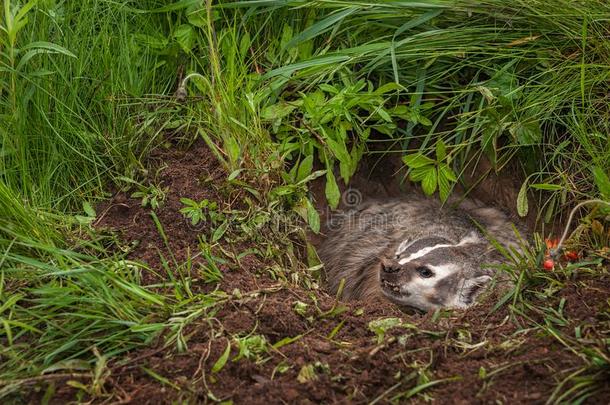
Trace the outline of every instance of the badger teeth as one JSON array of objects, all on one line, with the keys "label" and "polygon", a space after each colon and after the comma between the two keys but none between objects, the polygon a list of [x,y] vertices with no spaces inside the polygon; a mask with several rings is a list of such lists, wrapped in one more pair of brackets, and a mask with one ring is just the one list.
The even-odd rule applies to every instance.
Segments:
[{"label": "badger teeth", "polygon": [[400,292],[400,287],[397,285],[393,283],[391,283],[385,280],[382,280],[382,286],[387,289],[397,293]]}]

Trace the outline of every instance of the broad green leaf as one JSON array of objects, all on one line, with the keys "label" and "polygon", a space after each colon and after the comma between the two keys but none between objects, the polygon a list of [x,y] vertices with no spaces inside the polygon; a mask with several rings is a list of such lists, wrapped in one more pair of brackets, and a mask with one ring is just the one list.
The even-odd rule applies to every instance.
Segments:
[{"label": "broad green leaf", "polygon": [[336,209],[340,201],[340,192],[334,175],[332,169],[332,167],[328,167],[326,174],[326,179],[325,194],[328,201],[329,205],[332,209]]},{"label": "broad green leaf", "polygon": [[517,99],[520,95],[520,94],[517,76],[511,71],[518,59],[514,59],[506,64],[501,70],[497,71],[491,79],[487,82],[487,86],[497,95],[501,104],[505,106],[510,107],[513,101]]},{"label": "broad green leaf", "polygon": [[339,93],[339,90],[334,86],[329,84],[323,83],[324,84],[320,84],[319,87],[320,89],[326,92],[334,95]]},{"label": "broad green leaf", "polygon": [[598,166],[593,166],[591,169],[594,179],[596,185],[599,191],[604,198],[610,200],[610,180],[607,173],[605,173],[603,169]]},{"label": "broad green leaf", "polygon": [[313,155],[308,156],[302,160],[298,168],[297,174],[295,179],[297,183],[300,182],[310,175],[311,172],[313,167]]},{"label": "broad green leaf", "polygon": [[185,205],[192,206],[196,207],[199,204],[197,202],[191,199],[184,197],[182,198],[180,198],[180,202]]},{"label": "broad green leaf", "polygon": [[344,142],[340,141],[336,141],[331,138],[326,138],[327,145],[334,157],[336,157],[339,161],[349,165],[351,161],[350,155]]},{"label": "broad green leaf", "polygon": [[437,161],[441,162],[445,159],[446,155],[446,146],[442,139],[438,139],[436,143],[436,155]]},{"label": "broad green leaf", "polygon": [[555,211],[555,207],[557,200],[557,195],[553,195],[546,209],[544,220],[545,223],[550,223],[551,220]]},{"label": "broad green leaf", "polygon": [[372,94],[377,95],[382,95],[391,92],[399,90],[406,90],[405,87],[395,82],[391,82],[385,84],[381,86],[372,93]]},{"label": "broad green leaf", "polygon": [[288,195],[294,193],[295,189],[295,185],[284,185],[273,188],[269,193],[275,196],[281,196]]},{"label": "broad green leaf", "polygon": [[456,182],[457,179],[452,169],[445,164],[441,164],[438,168],[438,176],[439,196],[442,202],[445,202],[448,198],[451,192],[452,188],[452,183]]},{"label": "broad green leaf", "polygon": [[216,242],[222,238],[229,226],[229,221],[225,220],[222,224],[215,229],[212,236],[212,243]]},{"label": "broad green leaf", "polygon": [[319,215],[317,211],[309,199],[306,198],[307,214],[307,221],[310,227],[315,234],[319,233],[320,229],[320,219]]},{"label": "broad green leaf", "polygon": [[528,183],[526,180],[522,185],[517,197],[517,211],[519,215],[519,216],[523,217],[527,216],[529,208],[528,205],[527,195]]},{"label": "broad green leaf", "polygon": [[91,205],[91,204],[86,201],[84,201],[82,205],[83,205],[83,209],[87,216],[92,217],[96,217],[96,213],[94,209]]},{"label": "broad green leaf", "polygon": [[435,168],[431,166],[431,169],[427,171],[426,175],[422,181],[422,189],[426,195],[432,195],[436,191],[437,187],[437,172]]},{"label": "broad green leaf", "polygon": [[251,38],[249,32],[245,32],[242,36],[240,40],[239,50],[240,52],[240,57],[243,61],[245,57],[246,57],[251,46]]},{"label": "broad green leaf", "polygon": [[298,182],[297,185],[299,185],[304,184],[317,178],[320,177],[326,173],[326,170],[317,170],[304,178],[304,179]]},{"label": "broad green leaf", "polygon": [[195,4],[188,7],[186,11],[187,21],[192,25],[196,27],[202,28],[206,27],[207,23],[207,11],[199,5]]},{"label": "broad green leaf", "polygon": [[435,163],[433,159],[429,158],[424,155],[420,153],[412,154],[403,157],[403,161],[409,168],[414,169],[434,164]]},{"label": "broad green leaf", "polygon": [[281,103],[274,104],[264,108],[261,112],[261,117],[266,120],[271,120],[280,119],[290,115],[291,112],[294,111],[295,107],[294,105],[283,102],[279,102]]},{"label": "broad green leaf", "polygon": [[523,123],[519,122],[514,123],[509,129],[509,131],[513,137],[519,144],[524,145],[529,145],[536,144],[540,142],[542,138],[542,132],[538,122],[531,120]]},{"label": "broad green leaf", "polygon": [[428,171],[433,170],[435,170],[435,168],[432,164],[427,166],[419,167],[411,170],[409,174],[409,178],[413,181],[415,182],[419,182],[423,181],[426,176],[428,175]]},{"label": "broad green leaf", "polygon": [[385,121],[388,122],[392,122],[392,119],[390,115],[386,110],[382,108],[378,108],[377,110],[377,114]]},{"label": "broad green leaf", "polygon": [[193,45],[196,39],[196,33],[192,25],[188,24],[183,24],[178,26],[174,32],[174,37],[178,43],[185,53],[190,53],[193,47]]},{"label": "broad green leaf", "polygon": [[450,181],[453,182],[457,182],[457,178],[453,170],[446,164],[443,164],[439,165],[439,172],[446,178]]}]

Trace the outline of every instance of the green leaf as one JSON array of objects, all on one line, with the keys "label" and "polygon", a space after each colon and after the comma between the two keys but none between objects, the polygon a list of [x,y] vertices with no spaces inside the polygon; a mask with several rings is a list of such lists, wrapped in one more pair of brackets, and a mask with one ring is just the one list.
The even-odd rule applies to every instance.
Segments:
[{"label": "green leaf", "polygon": [[249,32],[245,32],[242,36],[240,40],[239,50],[241,59],[244,60],[248,53],[252,44],[251,39]]},{"label": "green leaf", "polygon": [[385,109],[381,108],[380,108],[376,110],[378,114],[384,121],[388,122],[392,122],[392,119],[388,112]]},{"label": "green leaf", "polygon": [[558,191],[563,189],[564,187],[560,185],[544,183],[535,183],[530,185],[530,187],[536,189],[540,190],[553,191]]},{"label": "green leaf", "polygon": [[312,170],[313,166],[313,155],[309,155],[304,159],[301,162],[298,168],[297,174],[296,177],[296,183],[300,182],[309,176]]},{"label": "green leaf", "polygon": [[527,216],[529,208],[528,205],[527,194],[528,184],[527,180],[526,180],[521,187],[517,197],[517,211],[519,216],[523,217]]},{"label": "green leaf", "polygon": [[320,57],[317,57],[304,61],[280,67],[265,73],[260,80],[266,80],[277,76],[288,77],[292,75],[296,71],[302,70],[313,67],[338,64],[349,60],[351,58],[347,55],[335,55],[337,54]]},{"label": "green leaf", "polygon": [[436,155],[437,161],[441,162],[445,159],[446,155],[446,146],[442,139],[439,139],[436,143]]},{"label": "green leaf", "polygon": [[326,138],[327,145],[332,153],[339,161],[349,165],[351,162],[351,158],[346,146],[344,142],[340,141],[336,141],[331,138]]},{"label": "green leaf", "polygon": [[265,107],[261,112],[261,117],[266,120],[272,120],[281,119],[289,115],[297,106],[283,102],[279,102],[281,103],[274,104],[270,106]]},{"label": "green leaf", "polygon": [[196,33],[192,25],[188,24],[183,24],[178,26],[174,32],[174,37],[185,53],[190,53],[191,50],[196,39]]},{"label": "green leaf", "polygon": [[427,171],[426,175],[422,181],[422,189],[426,195],[432,195],[436,191],[437,185],[437,172],[435,168],[431,166],[431,169]]},{"label": "green leaf", "polygon": [[457,181],[456,177],[451,168],[450,168],[445,164],[441,164],[438,168],[438,178],[439,196],[442,202],[447,201],[452,189],[452,183]]},{"label": "green leaf", "polygon": [[222,224],[215,229],[213,234],[212,237],[212,243],[216,242],[222,238],[229,226],[229,221],[225,220]]},{"label": "green leaf", "polygon": [[93,218],[96,217],[96,213],[91,204],[86,201],[84,201],[82,205],[84,211],[87,215],[88,216]]},{"label": "green leaf", "polygon": [[400,326],[402,326],[403,322],[400,318],[392,317],[391,318],[379,319],[372,320],[368,324],[368,329],[377,335],[377,343],[379,344],[383,342],[386,333],[391,329]]},{"label": "green leaf", "polygon": [[318,377],[315,371],[314,365],[312,364],[307,364],[303,366],[302,367],[297,377],[297,381],[302,384],[304,384],[317,379]]},{"label": "green leaf", "polygon": [[446,179],[452,182],[456,182],[458,181],[456,176],[453,170],[446,164],[443,164],[439,165],[439,170]]},{"label": "green leaf", "polygon": [[318,234],[320,231],[320,217],[317,211],[309,199],[306,198],[307,216],[307,221],[310,227],[314,233]]},{"label": "green leaf", "polygon": [[339,91],[335,86],[328,84],[324,83],[319,85],[319,88],[325,92],[335,95],[339,93]]},{"label": "green leaf", "polygon": [[334,175],[332,169],[332,167],[328,167],[326,174],[326,179],[325,194],[329,204],[332,209],[337,209],[340,199],[340,192]]},{"label": "green leaf", "polygon": [[513,137],[519,144],[524,145],[529,145],[536,144],[540,142],[542,138],[542,132],[538,122],[531,120],[523,123],[519,122],[514,123],[509,129],[509,131]]},{"label": "green leaf", "polygon": [[406,90],[405,87],[395,82],[391,82],[384,85],[383,85],[377,89],[371,94],[376,95],[381,95],[385,94],[389,92],[400,90]]},{"label": "green leaf", "polygon": [[599,191],[604,198],[610,200],[610,180],[607,173],[605,173],[603,169],[598,166],[593,166],[591,169],[594,179],[596,185]]},{"label": "green leaf", "polygon": [[222,138],[224,138],[224,147],[229,157],[229,160],[232,165],[234,165],[238,162],[241,150],[239,145],[233,136],[227,135]]},{"label": "green leaf", "polygon": [[286,48],[289,48],[314,38],[335,27],[342,20],[348,16],[360,10],[360,7],[351,7],[340,12],[332,14],[328,17],[314,24],[295,36],[286,44]]},{"label": "green leaf", "polygon": [[202,0],[181,0],[174,3],[164,6],[158,8],[150,11],[152,13],[164,13],[172,11],[176,11],[185,9],[189,8],[193,6],[200,6]]},{"label": "green leaf", "polygon": [[223,353],[215,363],[212,368],[212,373],[216,373],[220,371],[225,365],[230,355],[231,348],[231,344],[230,341],[227,341],[227,345],[225,350]]},{"label": "green leaf", "polygon": [[420,168],[425,166],[434,164],[435,163],[432,159],[427,157],[420,153],[413,154],[407,155],[403,157],[403,161],[409,168],[413,169]]},{"label": "green leaf", "polygon": [[192,207],[197,207],[198,205],[198,203],[192,199],[186,198],[182,197],[184,198],[180,198],[180,202],[185,205]]},{"label": "green leaf", "polygon": [[432,165],[427,165],[429,166],[419,167],[411,170],[409,174],[409,178],[413,181],[416,182],[420,182],[424,180],[424,179],[427,175],[429,170],[435,170],[435,167]]}]

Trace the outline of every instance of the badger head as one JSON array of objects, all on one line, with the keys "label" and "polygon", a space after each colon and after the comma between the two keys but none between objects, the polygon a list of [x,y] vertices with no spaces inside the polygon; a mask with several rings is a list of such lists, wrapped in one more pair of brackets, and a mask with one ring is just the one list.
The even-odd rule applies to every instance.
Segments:
[{"label": "badger head", "polygon": [[480,268],[485,261],[485,256],[489,249],[487,242],[473,232],[457,242],[440,237],[432,236],[404,242],[398,248],[394,257],[390,259],[383,258],[380,263],[379,280],[382,294],[396,304],[425,311],[442,307],[464,308],[473,304],[475,299],[483,290],[492,277]]}]

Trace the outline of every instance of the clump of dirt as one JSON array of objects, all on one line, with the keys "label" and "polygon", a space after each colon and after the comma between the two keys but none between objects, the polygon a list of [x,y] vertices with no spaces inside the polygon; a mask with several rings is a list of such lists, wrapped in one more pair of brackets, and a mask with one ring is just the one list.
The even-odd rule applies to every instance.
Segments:
[{"label": "clump of dirt", "polygon": [[[151,157],[151,166],[156,168],[156,176],[150,181],[154,186],[163,191],[164,197],[161,201],[161,209],[154,210],[164,231],[159,230],[151,214],[150,208],[143,207],[139,198],[132,198],[130,192],[118,192],[109,200],[101,204],[97,209],[100,215],[95,225],[99,229],[110,229],[116,231],[125,245],[133,249],[129,256],[130,259],[142,261],[158,271],[162,271],[160,252],[167,255],[170,250],[178,262],[183,262],[197,250],[199,234],[206,231],[204,222],[198,226],[192,226],[190,221],[179,212],[185,206],[181,203],[180,198],[189,198],[195,201],[207,200],[212,201],[221,201],[219,189],[216,185],[221,184],[226,177],[226,173],[210,153],[203,142],[196,142],[188,151],[177,148],[155,150]],[[238,198],[239,190],[235,190],[225,201],[233,201]],[[162,232],[166,233],[167,247]]]},{"label": "clump of dirt", "polygon": [[[216,287],[228,293],[230,299],[209,311],[208,315],[189,325],[184,334],[188,349],[182,353],[160,340],[149,348],[132,352],[109,363],[110,376],[105,382],[104,395],[96,401],[147,404],[167,403],[183,400],[188,403],[227,400],[240,404],[297,403],[362,403],[433,399],[438,403],[545,402],[559,383],[570,374],[589,363],[552,335],[530,327],[527,318],[517,318],[504,306],[492,312],[495,301],[491,299],[464,311],[441,311],[435,314],[405,314],[385,301],[346,303],[339,302],[321,290],[302,286],[273,276],[263,258],[252,254],[235,268],[223,267],[223,278]],[[199,141],[187,151],[172,149],[153,155],[160,169],[158,179],[168,190],[164,205],[156,211],[170,249],[179,262],[198,250],[199,235],[212,229],[192,229],[179,212],[181,197],[214,201],[223,206],[240,203],[242,190],[224,188],[225,173],[204,144]],[[128,257],[147,263],[154,271],[144,283],[158,282],[164,273],[160,254],[168,248],[149,212],[127,194],[119,193],[97,210],[104,213],[96,226],[114,229],[125,243],[139,242]],[[581,276],[556,294],[557,305],[561,302],[568,324],[551,326],[573,334],[574,327],[582,326],[583,339],[599,338],[591,328],[607,310],[607,298],[610,294],[610,276],[602,277]],[[60,403],[75,398],[75,388],[59,384],[53,401]],[[610,383],[606,383],[588,399],[591,403],[606,402],[610,393]],[[223,359],[228,346],[229,356]]]}]

